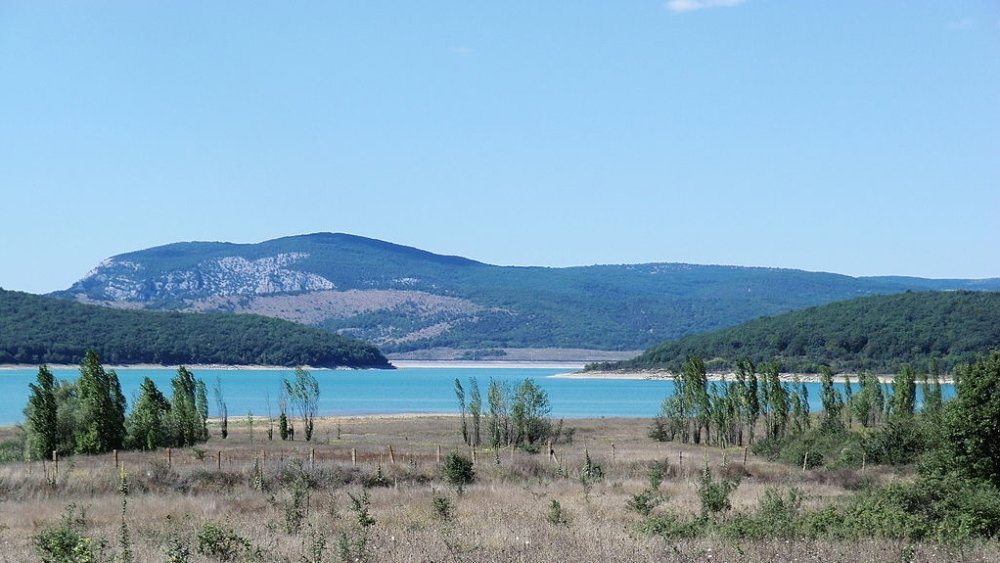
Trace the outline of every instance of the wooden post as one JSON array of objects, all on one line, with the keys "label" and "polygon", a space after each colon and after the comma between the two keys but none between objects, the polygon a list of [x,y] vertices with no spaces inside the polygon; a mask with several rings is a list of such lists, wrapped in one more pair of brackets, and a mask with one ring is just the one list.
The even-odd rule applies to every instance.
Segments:
[{"label": "wooden post", "polygon": [[53,449],[52,454],[52,459],[54,466],[54,471],[57,476],[58,474],[58,451]]},{"label": "wooden post", "polygon": [[804,455],[803,461],[802,470],[804,473],[807,469],[809,455],[807,451]]},{"label": "wooden post", "polygon": [[313,469],[315,468],[315,448],[311,448],[310,453],[309,459],[310,463],[310,468]]},{"label": "wooden post", "polygon": [[441,456],[442,450],[440,445],[437,445],[436,450],[436,461],[439,465],[441,462]]},{"label": "wooden post", "polygon": [[391,445],[388,445],[388,452],[390,463],[391,464],[395,464],[395,458],[393,449]]},{"label": "wooden post", "polygon": [[113,449],[113,451],[114,465],[116,469],[119,468],[119,458],[118,451],[117,449]]},{"label": "wooden post", "polygon": [[866,467],[866,454],[864,451],[862,454],[862,462],[861,471],[862,475],[864,475]]},{"label": "wooden post", "polygon": [[476,464],[478,460],[477,459],[477,452],[475,447],[471,447],[471,457],[473,464]]},{"label": "wooden post", "polygon": [[352,466],[357,466],[357,449],[352,447],[351,452],[351,456]]},{"label": "wooden post", "polygon": [[678,466],[681,467],[683,467],[683,451],[680,451],[679,454]]},{"label": "wooden post", "polygon": [[612,462],[613,464],[616,460],[616,448],[614,443],[611,444],[612,456]]},{"label": "wooden post", "polygon": [[172,451],[171,447],[166,449],[167,460],[167,464],[168,468],[172,467]]},{"label": "wooden post", "polygon": [[218,452],[217,450],[217,470],[221,472],[222,460],[222,453],[220,449]]}]

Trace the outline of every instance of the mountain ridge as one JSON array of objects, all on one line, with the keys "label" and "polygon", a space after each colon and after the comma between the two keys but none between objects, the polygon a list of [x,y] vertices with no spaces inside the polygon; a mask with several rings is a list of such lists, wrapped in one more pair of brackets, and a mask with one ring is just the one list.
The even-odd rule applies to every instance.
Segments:
[{"label": "mountain ridge", "polygon": [[864,295],[895,293],[913,289],[1000,289],[1000,280],[934,280],[899,277],[857,278],[840,274],[768,267],[657,263],[556,267],[532,266],[497,266],[459,256],[442,255],[407,246],[343,233],[315,233],[278,238],[254,244],[214,242],[174,243],[118,255],[108,259],[67,290],[52,294],[62,298],[123,308],[193,311],[215,310],[268,314],[368,340],[393,353],[435,348],[474,350],[505,348],[587,348],[605,350],[642,350],[662,341],[737,324],[753,318]]}]

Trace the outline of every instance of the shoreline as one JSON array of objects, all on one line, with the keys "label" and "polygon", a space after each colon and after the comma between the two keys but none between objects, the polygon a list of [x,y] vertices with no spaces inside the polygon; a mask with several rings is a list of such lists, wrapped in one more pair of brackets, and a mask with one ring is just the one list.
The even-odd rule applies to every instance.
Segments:
[{"label": "shoreline", "polygon": [[[508,369],[553,369],[582,370],[586,363],[582,361],[499,361],[477,360],[390,360],[390,364],[396,368],[437,369],[483,369],[487,368]],[[209,364],[182,364],[191,371],[206,370],[221,370],[236,371],[243,370],[266,371],[293,371],[295,367],[265,365]],[[133,370],[176,370],[181,364],[166,365],[158,364],[104,364],[105,369],[118,371]],[[365,368],[339,367],[333,368],[309,366],[300,366],[304,369],[311,371],[344,371],[367,370],[383,370],[386,368]],[[40,365],[30,364],[0,364],[0,371],[29,370],[37,370]],[[46,364],[49,369],[58,370],[70,370],[79,368],[79,364]]]},{"label": "shoreline", "polygon": [[[552,378],[569,379],[636,380],[659,380],[670,381],[674,378],[671,372],[659,370],[652,370],[648,371],[580,371],[548,376]],[[797,377],[800,383],[821,383],[821,374],[806,373],[781,373],[778,378],[785,383],[793,383]],[[715,382],[724,381],[735,382],[735,372],[728,373],[707,373],[707,380]],[[848,376],[855,386],[858,382],[858,373],[835,374],[832,379],[834,383],[845,383]],[[893,374],[876,374],[880,383],[892,383],[895,378]],[[954,384],[953,378],[947,376],[939,377],[940,384]],[[916,380],[917,387],[922,383],[919,376]],[[758,373],[758,379],[762,375]]]}]

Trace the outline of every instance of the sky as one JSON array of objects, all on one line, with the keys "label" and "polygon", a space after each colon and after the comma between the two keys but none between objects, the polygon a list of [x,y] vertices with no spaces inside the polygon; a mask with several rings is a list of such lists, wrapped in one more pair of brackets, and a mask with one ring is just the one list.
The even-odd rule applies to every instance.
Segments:
[{"label": "sky", "polygon": [[73,1],[0,1],[0,287],[37,293],[65,289],[108,256],[179,241],[255,242],[309,232],[345,232],[502,265],[564,266],[609,263],[670,262],[784,267],[858,275],[910,275],[939,278],[1000,278],[1000,1],[826,1],[755,0],[423,2]]}]

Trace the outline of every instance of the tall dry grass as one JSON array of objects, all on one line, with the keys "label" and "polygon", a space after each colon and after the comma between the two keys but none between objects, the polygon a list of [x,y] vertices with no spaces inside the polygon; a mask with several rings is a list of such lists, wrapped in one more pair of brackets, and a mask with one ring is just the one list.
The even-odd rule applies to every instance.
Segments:
[{"label": "tall dry grass", "polygon": [[[706,464],[717,473],[743,477],[731,500],[735,510],[752,510],[768,486],[796,486],[805,493],[807,506],[818,506],[852,493],[862,476],[853,471],[805,471],[752,458],[743,466],[743,451],[657,443],[646,437],[648,421],[631,419],[574,420],[567,424],[577,428],[572,444],[555,444],[558,463],[542,455],[477,450],[476,481],[460,495],[441,477],[436,450],[471,452],[461,443],[454,417],[355,417],[320,421],[314,443],[268,441],[258,418],[252,440],[246,425],[230,422],[230,439],[222,441],[213,430],[211,440],[198,448],[171,450],[169,467],[166,452],[121,452],[118,457],[131,479],[128,521],[137,562],[164,561],[164,548],[175,537],[190,542],[194,561],[213,561],[195,553],[196,535],[206,521],[222,522],[259,548],[264,561],[301,561],[315,538],[327,539],[326,561],[339,561],[336,543],[340,533],[356,539],[360,532],[347,494],[358,495],[366,484],[377,484],[368,491],[375,520],[365,553],[371,562],[484,561],[566,562],[571,561],[1000,561],[997,543],[952,546],[875,540],[856,542],[804,541],[733,542],[716,539],[669,541],[637,532],[639,516],[625,507],[628,499],[648,486],[647,472],[651,462],[667,463],[661,490],[665,501],[654,510],[685,514],[698,514],[697,476]],[[0,562],[37,561],[30,538],[55,523],[70,503],[86,511],[88,536],[107,539],[110,552],[116,549],[120,520],[117,471],[111,454],[60,459],[58,473],[52,462],[17,463],[0,466]],[[294,535],[286,532],[286,511],[297,478],[309,484],[302,530]],[[586,453],[603,468],[604,479],[585,487],[578,477]],[[884,482],[909,476],[878,469],[868,471],[863,479]],[[448,497],[452,507],[451,519],[443,519],[434,509],[434,497]],[[565,522],[553,523],[547,516],[552,499],[561,505]],[[357,450],[358,465],[351,463],[351,449]]]}]

